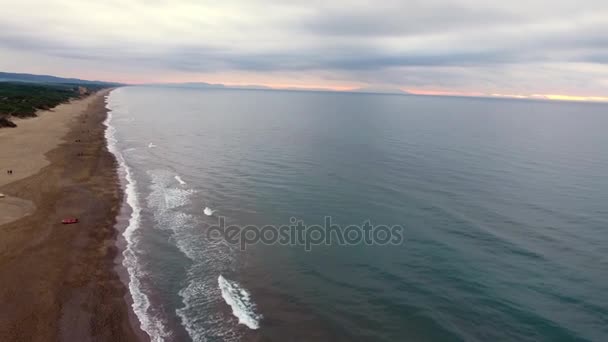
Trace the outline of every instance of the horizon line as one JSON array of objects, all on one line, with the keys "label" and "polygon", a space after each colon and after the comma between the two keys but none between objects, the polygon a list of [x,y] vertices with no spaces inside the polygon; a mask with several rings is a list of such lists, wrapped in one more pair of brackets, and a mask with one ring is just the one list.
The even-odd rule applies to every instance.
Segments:
[{"label": "horizon line", "polygon": [[[420,89],[407,87],[391,86],[342,86],[330,87],[322,85],[305,86],[281,83],[265,84],[263,83],[259,84],[227,82],[223,83],[213,83],[202,81],[161,82],[157,81],[153,82],[123,82],[81,79],[77,76],[71,76],[65,77],[46,74],[35,74],[29,73],[0,71],[5,73],[38,76],[72,79],[89,82],[110,83],[119,84],[127,86],[146,86],[154,85],[159,86],[166,85],[170,86],[183,85],[204,85],[211,87],[230,89],[259,90],[274,90],[307,91],[355,93],[398,95],[408,95],[473,98],[506,99],[535,100],[542,100],[556,102],[608,103],[608,96],[594,96],[547,93],[519,94],[473,91],[466,92],[438,89]],[[12,81],[10,80],[0,80],[0,82],[5,81]]]},{"label": "horizon line", "polygon": [[560,102],[608,103],[608,96],[587,96],[560,94],[551,93],[545,94],[541,93],[527,94],[505,94],[493,92],[489,93],[481,92],[462,92],[442,90],[429,90],[404,87],[398,87],[375,90],[371,87],[354,87],[350,86],[336,87],[311,86],[311,87],[283,84],[278,85],[241,83],[212,83],[201,81],[187,82],[160,82],[128,83],[124,85],[133,86],[194,86],[198,85],[210,88],[223,89],[258,90],[306,91],[315,92],[352,93],[366,94],[397,95],[433,96],[444,97],[454,97],[475,98],[528,100]]}]

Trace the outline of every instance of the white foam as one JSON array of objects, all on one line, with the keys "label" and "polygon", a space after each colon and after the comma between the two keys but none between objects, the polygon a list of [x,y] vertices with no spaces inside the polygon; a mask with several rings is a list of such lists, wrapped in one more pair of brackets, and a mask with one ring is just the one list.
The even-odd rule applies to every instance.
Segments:
[{"label": "white foam", "polygon": [[255,313],[255,306],[248,291],[239,285],[237,282],[229,280],[220,275],[218,278],[218,283],[222,296],[226,302],[232,309],[233,315],[238,318],[239,323],[245,325],[251,329],[255,330],[259,328],[262,317],[261,315]]},{"label": "white foam", "polygon": [[175,310],[183,325],[193,342],[199,342],[217,340],[229,342],[239,341],[235,331],[226,329],[224,319],[221,314],[212,309],[216,305],[215,301],[222,301],[221,296],[214,279],[206,279],[197,275],[205,273],[197,269],[201,267],[207,271],[213,269],[214,265],[224,264],[213,254],[207,255],[207,245],[200,243],[200,229],[197,225],[197,216],[186,213],[183,209],[192,203],[191,197],[196,192],[191,189],[185,189],[175,186],[175,174],[165,169],[154,169],[146,171],[151,180],[150,193],[146,199],[147,208],[152,209],[156,228],[172,232],[171,239],[182,253],[193,262],[188,272],[188,285],[179,291],[184,306]]},{"label": "white foam", "polygon": [[112,103],[110,95],[106,100],[106,107],[108,110],[108,114],[104,124],[107,128],[105,133],[108,149],[116,158],[122,171],[124,172],[127,183],[126,188],[126,200],[132,211],[128,225],[123,234],[127,244],[125,251],[123,253],[124,258],[123,265],[127,270],[129,277],[129,288],[133,301],[132,307],[140,322],[140,326],[150,337],[153,342],[157,342],[163,341],[172,336],[171,332],[167,328],[164,322],[156,317],[148,314],[151,305],[148,297],[143,290],[143,285],[141,281],[146,275],[140,266],[138,254],[136,248],[138,240],[137,233],[140,226],[141,209],[136,190],[136,184],[131,171],[117,146],[117,141],[115,135],[116,130],[111,124],[114,112],[120,107]]},{"label": "white foam", "polygon": [[208,207],[205,207],[203,211],[203,213],[207,216],[212,216],[215,211]]},{"label": "white foam", "polygon": [[192,203],[191,198],[195,191],[191,189],[186,189],[170,187],[173,183],[171,177],[171,173],[165,170],[148,170],[148,174],[152,180],[151,191],[147,198],[147,207],[153,209],[153,215],[157,228],[165,230],[170,230],[174,234],[172,238],[182,253],[192,260],[196,260],[197,256],[200,252],[200,245],[192,243],[199,240],[193,240],[193,236],[200,236],[200,230],[195,228],[197,221],[196,217],[179,209]]},{"label": "white foam", "polygon": [[213,341],[236,342],[243,340],[238,331],[228,324],[224,314],[215,309],[222,299],[220,291],[214,278],[210,279],[203,277],[197,276],[190,272],[189,277],[194,277],[194,279],[190,280],[188,286],[180,290],[179,294],[182,298],[184,306],[176,310],[176,314],[181,318],[182,324],[194,342]]},{"label": "white foam", "polygon": [[186,185],[186,182],[182,180],[182,178],[178,175],[176,175],[175,178],[181,185]]},{"label": "white foam", "polygon": [[157,222],[163,222],[169,220],[171,215],[176,213],[175,209],[187,205],[191,203],[191,196],[196,192],[191,189],[185,189],[171,186],[174,185],[172,177],[173,174],[165,170],[148,170],[147,172],[152,181],[151,192],[147,198],[147,202],[148,206],[155,208],[154,215]]},{"label": "white foam", "polygon": [[148,148],[154,148],[157,146],[151,142],[148,144]]}]

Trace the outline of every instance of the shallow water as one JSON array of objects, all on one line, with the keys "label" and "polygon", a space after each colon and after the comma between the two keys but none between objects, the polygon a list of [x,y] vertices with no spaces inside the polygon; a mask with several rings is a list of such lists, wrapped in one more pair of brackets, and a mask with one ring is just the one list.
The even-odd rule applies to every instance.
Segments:
[{"label": "shallow water", "polygon": [[[412,341],[477,341],[500,340],[527,341],[605,341],[608,337],[608,138],[608,105],[538,102],[530,101],[280,91],[178,89],[156,87],[127,87],[112,91],[108,101],[113,149],[129,173],[127,200],[135,210],[126,233],[128,247],[125,253],[137,313],[145,330],[157,340],[235,340],[266,339]],[[341,226],[364,223],[403,226],[404,241],[397,245],[313,246],[310,252],[299,246],[253,244],[241,252],[237,246],[208,241],[206,232],[222,215],[228,224],[289,224],[292,216],[309,224],[322,224],[326,215]],[[202,213],[205,206],[215,210],[211,217]]]}]

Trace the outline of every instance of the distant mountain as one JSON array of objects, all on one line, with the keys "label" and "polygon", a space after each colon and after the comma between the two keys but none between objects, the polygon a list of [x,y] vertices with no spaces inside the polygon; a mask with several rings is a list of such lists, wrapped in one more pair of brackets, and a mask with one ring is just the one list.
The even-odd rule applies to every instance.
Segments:
[{"label": "distant mountain", "polygon": [[232,85],[226,87],[237,89],[245,89],[264,90],[273,90],[274,88],[268,86],[260,85]]},{"label": "distant mountain", "polygon": [[222,84],[214,84],[203,82],[186,82],[182,83],[151,83],[145,84],[143,85],[160,86],[166,87],[185,88],[224,88],[226,87]]},{"label": "distant mountain", "polygon": [[107,85],[117,85],[118,83],[105,82],[101,81],[95,81],[85,80],[73,78],[65,78],[47,75],[41,75],[18,73],[14,73],[0,72],[0,82],[20,82],[41,83],[64,84],[68,83],[71,84],[84,84]]},{"label": "distant mountain", "polygon": [[372,86],[347,90],[334,90],[326,88],[304,87],[282,87],[278,88],[261,85],[230,85],[201,82],[185,82],[183,83],[149,83],[144,86],[156,86],[180,88],[216,89],[240,89],[263,90],[301,91],[326,92],[348,92],[359,93],[382,94],[411,94],[398,88],[384,87],[376,87]]},{"label": "distant mountain", "polygon": [[382,94],[411,94],[406,91],[404,91],[398,88],[386,87],[363,87],[361,88],[354,89],[349,91],[354,92],[365,93]]},{"label": "distant mountain", "polygon": [[147,85],[169,87],[194,88],[215,89],[249,89],[268,90],[272,90],[273,88],[267,86],[259,85],[231,85],[217,84],[202,82],[187,82],[183,83],[157,83],[145,84]]}]

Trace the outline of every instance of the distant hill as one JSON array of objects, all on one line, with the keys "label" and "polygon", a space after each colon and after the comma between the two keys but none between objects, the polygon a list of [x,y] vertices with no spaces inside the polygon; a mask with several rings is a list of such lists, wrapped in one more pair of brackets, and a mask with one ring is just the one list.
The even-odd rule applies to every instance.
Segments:
[{"label": "distant hill", "polygon": [[16,127],[15,123],[11,121],[11,117],[35,117],[38,110],[47,110],[75,98],[80,98],[88,95],[101,89],[116,86],[117,84],[93,81],[87,81],[76,79],[69,79],[50,76],[43,76],[23,74],[0,73],[0,127]]},{"label": "distant hill", "polygon": [[195,82],[186,82],[184,83],[151,83],[145,85],[154,86],[170,87],[179,88],[191,88],[214,89],[243,89],[266,90],[272,90],[273,88],[267,86],[259,85],[226,85],[217,83]]},{"label": "distant hill", "polygon": [[196,82],[186,82],[184,83],[150,83],[145,85],[150,86],[160,86],[164,87],[187,88],[210,89],[233,89],[256,90],[278,90],[289,91],[338,92],[358,93],[381,94],[411,94],[398,88],[384,87],[371,87],[358,88],[347,90],[334,90],[326,88],[310,87],[285,87],[277,88],[261,85],[228,85],[216,83]]},{"label": "distant hill", "polygon": [[208,88],[212,89],[221,88],[227,88],[222,84],[216,84],[201,82],[194,82],[172,83],[164,83],[160,82],[162,83],[151,83],[143,84],[143,86],[156,86],[176,88],[202,88],[206,89]]},{"label": "distant hill", "polygon": [[118,83],[105,82],[101,81],[95,81],[85,80],[73,78],[65,78],[47,75],[41,75],[18,73],[14,73],[0,72],[0,82],[21,82],[40,83],[63,84],[69,84],[92,85],[90,84],[99,85],[118,85]]},{"label": "distant hill", "polygon": [[371,87],[367,87],[359,88],[351,90],[351,92],[365,93],[378,94],[411,94],[406,91],[404,91],[398,88],[386,87],[375,87],[369,86]]}]

